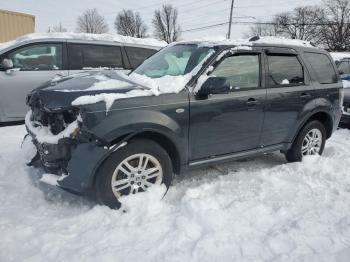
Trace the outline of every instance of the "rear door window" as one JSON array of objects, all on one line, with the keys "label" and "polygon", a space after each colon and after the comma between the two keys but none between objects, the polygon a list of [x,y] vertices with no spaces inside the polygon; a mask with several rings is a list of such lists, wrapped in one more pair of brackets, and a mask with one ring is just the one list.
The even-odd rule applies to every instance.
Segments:
[{"label": "rear door window", "polygon": [[8,58],[12,60],[14,68],[22,69],[20,71],[37,71],[58,70],[63,69],[63,63],[62,48],[63,50],[62,44],[50,43],[44,43],[42,44],[35,44],[23,47],[9,53]]},{"label": "rear door window", "polygon": [[303,85],[304,83],[304,73],[303,68],[299,60],[298,60],[297,56],[293,55],[279,55],[281,54],[276,55],[268,55],[268,63],[269,73],[268,78],[269,86],[272,87],[290,86]]},{"label": "rear door window", "polygon": [[86,44],[69,44],[69,62],[71,70],[80,70],[94,68],[120,68],[124,68],[122,59],[121,48],[118,46],[94,45]]},{"label": "rear door window", "polygon": [[306,52],[305,55],[315,73],[317,80],[319,83],[324,84],[336,83],[338,81],[336,72],[335,71],[331,61],[327,55],[319,53],[314,53]]},{"label": "rear door window", "polygon": [[125,49],[130,62],[132,68],[136,68],[138,66],[145,60],[152,55],[157,52],[157,50],[144,48],[134,47],[126,46]]}]

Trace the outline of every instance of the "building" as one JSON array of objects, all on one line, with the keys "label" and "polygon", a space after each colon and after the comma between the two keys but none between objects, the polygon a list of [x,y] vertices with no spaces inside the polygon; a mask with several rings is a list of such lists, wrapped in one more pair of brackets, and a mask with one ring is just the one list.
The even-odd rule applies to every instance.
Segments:
[{"label": "building", "polygon": [[35,29],[35,16],[27,14],[9,11],[3,10],[0,9],[0,43],[16,39],[18,37],[29,33],[33,33]]}]

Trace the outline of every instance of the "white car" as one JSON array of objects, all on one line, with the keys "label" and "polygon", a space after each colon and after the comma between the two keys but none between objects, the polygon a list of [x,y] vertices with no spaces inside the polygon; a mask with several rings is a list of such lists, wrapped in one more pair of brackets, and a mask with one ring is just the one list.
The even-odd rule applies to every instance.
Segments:
[{"label": "white car", "polygon": [[139,65],[147,58],[155,53],[161,48],[167,44],[163,41],[159,41],[154,39],[142,39],[117,35],[101,34],[102,35],[74,33],[47,33],[45,34],[31,34],[21,37],[14,41],[0,44],[0,122],[7,122],[23,120],[26,112],[28,111],[25,101],[26,96],[30,91],[55,77],[62,77],[88,70],[95,69],[102,70],[113,69],[128,72]]}]

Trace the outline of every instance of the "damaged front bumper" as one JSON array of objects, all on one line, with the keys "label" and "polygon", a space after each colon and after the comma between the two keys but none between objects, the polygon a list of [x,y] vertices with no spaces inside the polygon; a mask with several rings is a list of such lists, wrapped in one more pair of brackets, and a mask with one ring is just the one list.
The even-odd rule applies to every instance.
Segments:
[{"label": "damaged front bumper", "polygon": [[51,185],[57,186],[74,193],[83,194],[90,193],[94,183],[94,175],[98,167],[110,153],[110,149],[108,143],[97,137],[87,131],[82,130],[82,121],[79,117],[71,123],[65,124],[65,129],[54,135],[50,130],[51,126],[44,126],[30,110],[27,115],[25,121],[27,131],[31,138],[33,143],[36,147],[37,153],[29,165],[43,168],[47,174],[44,174],[41,181]]}]

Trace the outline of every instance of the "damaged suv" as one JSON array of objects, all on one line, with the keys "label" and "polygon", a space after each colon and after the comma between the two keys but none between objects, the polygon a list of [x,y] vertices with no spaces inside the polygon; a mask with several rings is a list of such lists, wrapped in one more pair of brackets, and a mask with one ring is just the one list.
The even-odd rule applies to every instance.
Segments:
[{"label": "damaged suv", "polygon": [[64,189],[81,194],[95,193],[100,202],[113,208],[119,208],[122,196],[145,191],[155,184],[170,186],[174,174],[184,173],[187,169],[279,150],[285,154],[288,161],[299,161],[306,155],[322,154],[326,142],[340,121],[343,91],[341,82],[335,66],[328,53],[305,42],[281,40],[269,38],[255,38],[245,42],[182,42],[168,46],[145,61],[128,76],[113,71],[96,73],[90,72],[78,77],[69,77],[48,83],[28,94],[27,103],[31,108],[26,117],[26,127],[38,152],[30,164],[44,167],[51,182]]}]

